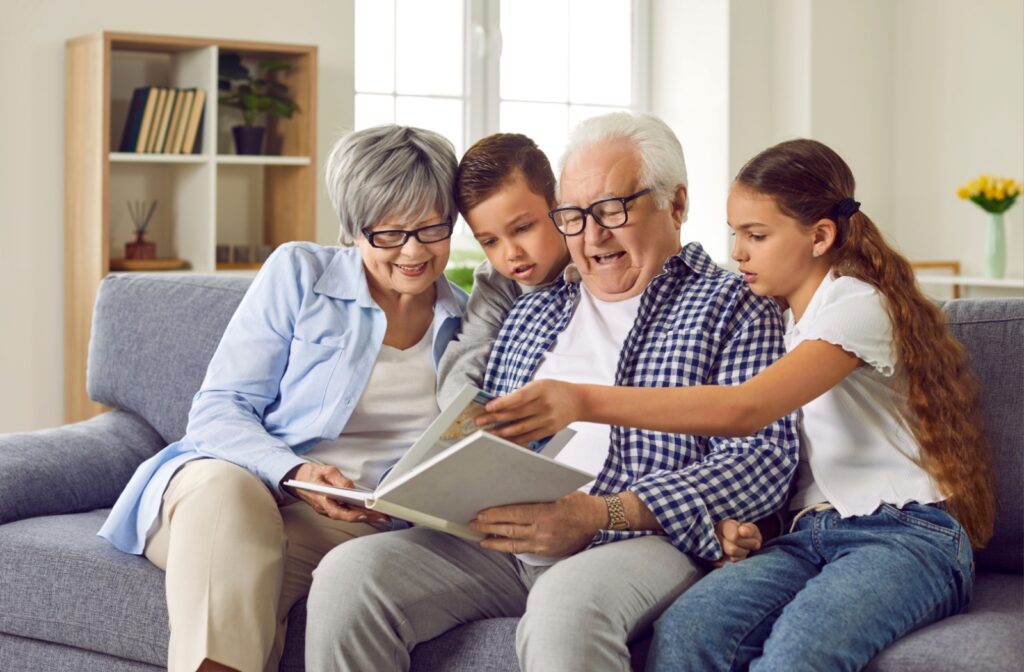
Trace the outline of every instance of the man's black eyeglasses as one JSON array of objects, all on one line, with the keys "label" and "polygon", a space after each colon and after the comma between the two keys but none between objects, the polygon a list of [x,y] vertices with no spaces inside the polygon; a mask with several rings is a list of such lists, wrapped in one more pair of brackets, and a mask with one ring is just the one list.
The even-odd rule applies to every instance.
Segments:
[{"label": "man's black eyeglasses", "polygon": [[558,230],[565,236],[573,236],[582,233],[585,227],[587,215],[591,216],[598,225],[606,229],[614,229],[624,226],[628,220],[628,213],[627,204],[634,200],[651,192],[652,188],[647,188],[626,197],[617,197],[604,199],[594,202],[587,208],[565,207],[552,210],[548,214]]},{"label": "man's black eyeglasses", "polygon": [[363,233],[372,247],[379,248],[395,248],[404,246],[410,237],[414,237],[422,244],[429,244],[442,241],[451,237],[453,230],[453,225],[450,221],[423,227],[413,230],[385,230],[375,231],[364,228]]}]

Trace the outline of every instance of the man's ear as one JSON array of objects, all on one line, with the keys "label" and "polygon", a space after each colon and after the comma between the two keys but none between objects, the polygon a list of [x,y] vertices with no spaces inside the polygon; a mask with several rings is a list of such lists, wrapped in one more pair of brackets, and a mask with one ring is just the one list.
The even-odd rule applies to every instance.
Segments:
[{"label": "man's ear", "polygon": [[820,219],[813,225],[812,238],[813,251],[817,253],[817,256],[823,256],[829,252],[834,246],[836,241],[837,231],[836,223],[831,219]]},{"label": "man's ear", "polygon": [[676,188],[671,204],[671,215],[676,229],[679,230],[684,220],[688,198],[687,185],[679,184]]}]

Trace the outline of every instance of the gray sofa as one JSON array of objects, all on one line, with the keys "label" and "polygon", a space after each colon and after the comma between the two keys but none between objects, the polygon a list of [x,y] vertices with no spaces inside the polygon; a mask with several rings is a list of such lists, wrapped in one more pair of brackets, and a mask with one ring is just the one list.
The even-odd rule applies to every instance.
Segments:
[{"label": "gray sofa", "polygon": [[[38,432],[0,435],[0,670],[140,671],[161,668],[166,655],[167,631],[163,573],[141,557],[122,554],[94,535],[137,464],[184,433],[188,408],[227,321],[248,286],[247,278],[180,275],[117,275],[102,282],[96,306],[89,362],[89,395],[115,410],[83,422]],[[967,347],[983,387],[984,419],[997,466],[999,509],[996,534],[988,548],[977,555],[977,581],[971,611],[917,631],[880,653],[868,670],[1016,670],[1024,656],[1022,455],[1024,448],[1024,300],[958,300],[944,305],[954,333]],[[414,670],[517,671],[514,649],[515,618],[469,623],[415,649]],[[292,611],[282,670],[301,670],[306,603],[300,602]],[[642,666],[645,641],[634,646],[634,665]]]}]

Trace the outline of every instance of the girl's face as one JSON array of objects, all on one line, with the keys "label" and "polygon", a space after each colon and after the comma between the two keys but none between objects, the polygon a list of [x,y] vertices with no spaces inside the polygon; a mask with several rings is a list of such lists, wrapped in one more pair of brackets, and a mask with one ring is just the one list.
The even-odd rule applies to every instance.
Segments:
[{"label": "girl's face", "polygon": [[496,192],[467,213],[467,221],[491,264],[500,274],[527,286],[535,286],[554,279],[564,268],[568,261],[568,253],[564,239],[546,214],[553,206],[531,190],[523,177],[517,174]]},{"label": "girl's face", "polygon": [[762,296],[790,297],[804,286],[828,262],[812,255],[815,243],[814,227],[806,227],[780,211],[772,198],[735,183],[730,191],[727,207],[728,221],[734,240],[731,257],[739,263],[741,273],[753,292]]}]

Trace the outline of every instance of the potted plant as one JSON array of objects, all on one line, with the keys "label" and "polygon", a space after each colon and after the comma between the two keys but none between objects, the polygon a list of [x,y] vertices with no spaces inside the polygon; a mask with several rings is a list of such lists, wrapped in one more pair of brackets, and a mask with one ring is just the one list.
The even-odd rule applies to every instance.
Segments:
[{"label": "potted plant", "polygon": [[986,273],[989,278],[1004,278],[1006,263],[1006,249],[1003,213],[1013,205],[1024,188],[1021,184],[1010,178],[993,177],[987,174],[983,174],[977,178],[957,188],[957,195],[962,199],[971,201],[988,213],[988,221],[986,241]]},{"label": "potted plant", "polygon": [[241,110],[244,125],[232,127],[237,154],[260,155],[265,127],[257,124],[268,114],[289,119],[298,107],[288,94],[288,86],[274,79],[274,73],[292,70],[293,64],[282,60],[266,60],[258,62],[259,76],[254,77],[238,53],[224,52],[219,56],[218,87],[222,94],[219,99],[221,104]]}]

